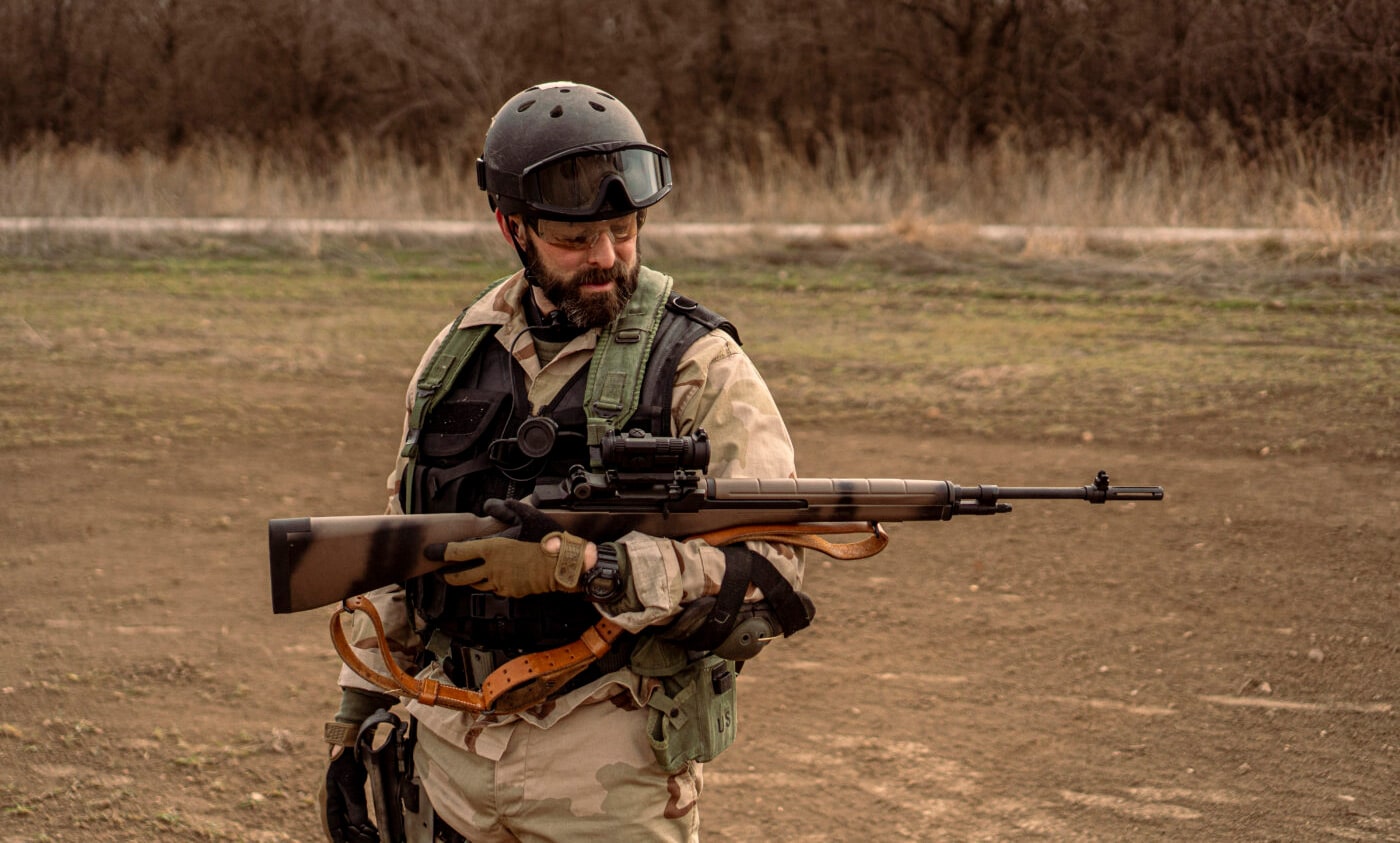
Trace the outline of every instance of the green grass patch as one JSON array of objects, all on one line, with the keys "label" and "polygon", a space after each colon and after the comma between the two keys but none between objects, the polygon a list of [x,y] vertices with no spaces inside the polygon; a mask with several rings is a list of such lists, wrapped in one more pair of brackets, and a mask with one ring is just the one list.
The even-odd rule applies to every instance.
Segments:
[{"label": "green grass patch", "polygon": [[[664,255],[649,262],[676,275],[679,287],[734,320],[793,426],[889,429],[927,437],[977,435],[1013,441],[1074,440],[1158,449],[1241,453],[1298,452],[1357,459],[1400,457],[1400,294],[1365,273],[1319,273],[1282,263],[1174,262],[1155,256],[1040,261],[994,253],[914,254],[907,248],[893,253],[817,250],[803,256],[786,250],[713,260]],[[83,447],[104,450],[158,447],[167,441],[274,441],[286,432],[334,438],[349,427],[395,435],[401,397],[424,344],[487,284],[512,269],[509,257],[495,252],[364,244],[323,249],[318,257],[292,250],[175,248],[162,255],[77,252],[53,258],[0,257],[0,450]]]}]

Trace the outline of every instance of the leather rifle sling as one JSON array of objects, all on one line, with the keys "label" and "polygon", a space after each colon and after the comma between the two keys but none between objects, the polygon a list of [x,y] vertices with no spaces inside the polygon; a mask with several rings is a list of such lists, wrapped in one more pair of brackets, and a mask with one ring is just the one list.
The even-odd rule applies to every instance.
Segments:
[{"label": "leather rifle sling", "polygon": [[[475,712],[515,713],[542,702],[610,650],[611,646],[625,630],[608,618],[601,618],[576,641],[554,649],[522,655],[497,668],[486,679],[479,692],[458,688],[429,679],[419,680],[401,669],[389,655],[390,649],[380,616],[371,601],[362,595],[346,599],[330,619],[331,638],[341,660],[363,679],[389,692],[404,695],[423,704]],[[717,547],[749,540],[808,547],[840,560],[863,559],[880,552],[889,541],[884,529],[877,523],[854,524],[746,525],[693,536]],[[358,611],[366,614],[374,627],[377,647],[390,673],[386,677],[360,659],[346,638],[341,616]],[[820,535],[859,533],[871,533],[860,542],[832,543]]]},{"label": "leather rifle sling", "polygon": [[[746,525],[726,528],[692,536],[691,539],[701,539],[717,547],[747,541],[756,541],[794,545],[816,550],[832,558],[840,560],[854,560],[867,558],[881,552],[888,543],[888,535],[878,523],[853,523]],[[862,541],[838,543],[829,541],[821,535],[845,535],[870,532]]]},{"label": "leather rifle sling", "polygon": [[[552,650],[522,655],[499,667],[488,676],[479,692],[458,688],[429,679],[420,680],[403,671],[388,654],[390,650],[381,619],[372,602],[363,596],[346,599],[333,615],[330,623],[332,640],[339,657],[355,673],[378,687],[395,694],[405,695],[422,703],[466,711],[512,713],[539,703],[607,652],[624,630],[604,617],[574,642]],[[341,615],[358,611],[365,612],[374,627],[377,645],[390,675],[381,674],[360,659],[346,638]]]}]

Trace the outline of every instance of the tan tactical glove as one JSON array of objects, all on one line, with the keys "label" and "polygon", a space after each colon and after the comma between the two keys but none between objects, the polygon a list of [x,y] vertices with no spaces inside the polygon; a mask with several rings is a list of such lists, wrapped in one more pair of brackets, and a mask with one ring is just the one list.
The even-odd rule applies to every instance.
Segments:
[{"label": "tan tactical glove", "polygon": [[483,507],[484,513],[511,526],[490,537],[448,543],[441,549],[443,561],[469,564],[444,573],[442,578],[451,585],[466,586],[512,598],[551,592],[578,592],[587,540],[564,531],[551,519],[534,508],[519,501],[490,500]]}]

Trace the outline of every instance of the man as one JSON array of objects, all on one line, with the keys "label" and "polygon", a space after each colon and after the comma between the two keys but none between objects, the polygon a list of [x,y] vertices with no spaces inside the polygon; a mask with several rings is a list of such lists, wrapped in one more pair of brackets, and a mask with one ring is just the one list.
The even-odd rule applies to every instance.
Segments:
[{"label": "man", "polygon": [[[720,593],[779,602],[786,635],[810,620],[811,606],[799,592],[803,559],[792,547],[757,543],[727,548],[633,533],[596,544],[562,532],[519,499],[588,460],[604,431],[639,430],[668,438],[708,433],[711,476],[795,477],[792,444],[769,391],[723,318],[672,292],[670,279],[640,265],[640,235],[648,209],[672,189],[668,154],[648,142],[637,120],[617,98],[590,86],[559,82],[530,88],[508,101],[494,117],[477,170],[502,232],[521,258],[522,270],[487,291],[432,342],[408,388],[404,445],[389,481],[389,513],[467,511],[500,517],[510,528],[494,537],[451,544],[444,558],[462,564],[368,595],[384,619],[395,661],[421,678],[473,691],[509,659],[569,644],[603,616],[627,631],[608,653],[560,689],[520,710],[478,713],[409,701],[404,707],[414,723],[413,776],[419,811],[408,813],[408,840],[686,841],[698,837],[702,761],[722,750],[733,737],[732,664],[709,654],[734,618],[700,611],[680,633],[673,622],[685,607],[709,607]],[[364,770],[350,750],[358,723],[397,701],[347,668],[342,670],[343,704],[326,733],[334,745],[325,794],[327,830],[334,840],[378,840],[364,810]],[[350,639],[368,664],[384,665],[369,628],[357,614]],[[705,720],[719,722],[719,733],[695,734]],[[678,715],[683,700],[709,709]]]}]

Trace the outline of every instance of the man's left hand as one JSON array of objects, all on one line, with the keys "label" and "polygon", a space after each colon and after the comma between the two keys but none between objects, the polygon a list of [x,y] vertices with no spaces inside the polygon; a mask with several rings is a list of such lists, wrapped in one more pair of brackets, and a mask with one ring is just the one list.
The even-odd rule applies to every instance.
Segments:
[{"label": "man's left hand", "polygon": [[549,517],[523,502],[492,500],[484,504],[484,513],[509,525],[506,530],[489,537],[446,543],[442,557],[444,561],[470,564],[443,574],[444,580],[451,585],[466,586],[514,598],[550,592],[577,592],[589,542],[564,530]]}]

